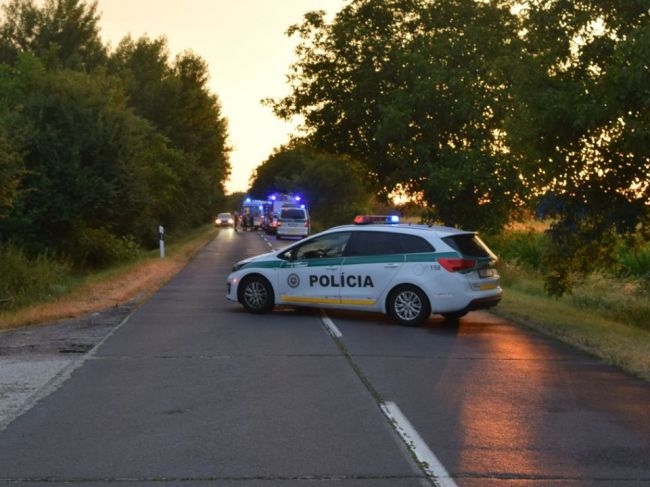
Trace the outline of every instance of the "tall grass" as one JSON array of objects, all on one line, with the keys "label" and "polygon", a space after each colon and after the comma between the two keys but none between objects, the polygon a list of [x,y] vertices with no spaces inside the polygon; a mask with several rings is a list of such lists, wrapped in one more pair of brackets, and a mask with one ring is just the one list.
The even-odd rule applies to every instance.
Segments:
[{"label": "tall grass", "polygon": [[[650,330],[650,245],[635,246],[621,242],[619,247],[618,262],[609,269],[603,269],[577,279],[572,291],[557,300],[578,309],[596,311],[606,317],[624,324]],[[532,231],[507,231],[488,240],[490,245],[501,260],[502,285],[507,288],[511,288],[532,296],[545,297],[543,274],[545,265],[544,256],[548,243],[548,238],[544,233]]]},{"label": "tall grass", "polygon": [[0,245],[0,309],[15,309],[36,302],[43,302],[65,293],[73,281],[72,266],[68,261],[56,258],[47,254],[42,254],[30,259],[20,248],[12,244]]}]

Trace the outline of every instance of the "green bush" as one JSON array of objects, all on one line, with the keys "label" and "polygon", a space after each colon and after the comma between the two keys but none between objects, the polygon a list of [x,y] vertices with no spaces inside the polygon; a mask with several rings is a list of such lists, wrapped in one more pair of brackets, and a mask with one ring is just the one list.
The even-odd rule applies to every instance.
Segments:
[{"label": "green bush", "polygon": [[622,248],[619,252],[619,259],[623,275],[641,277],[650,280],[650,244],[647,244],[639,249],[635,249],[627,247]]},{"label": "green bush", "polygon": [[548,246],[548,238],[545,233],[532,231],[505,231],[498,235],[486,238],[487,243],[502,261],[514,263],[532,270],[538,270],[542,269],[543,256]]},{"label": "green bush", "polygon": [[138,256],[141,250],[133,237],[129,236],[118,237],[112,233],[107,229],[103,228],[83,228],[78,235],[73,257],[78,266],[85,269],[97,269],[107,267],[111,265],[130,260]]},{"label": "green bush", "polygon": [[34,258],[27,257],[21,249],[12,244],[0,245],[0,303],[4,309],[13,309],[33,302],[47,300],[66,291],[71,277],[71,265],[67,262],[56,259],[46,254],[41,254]]}]

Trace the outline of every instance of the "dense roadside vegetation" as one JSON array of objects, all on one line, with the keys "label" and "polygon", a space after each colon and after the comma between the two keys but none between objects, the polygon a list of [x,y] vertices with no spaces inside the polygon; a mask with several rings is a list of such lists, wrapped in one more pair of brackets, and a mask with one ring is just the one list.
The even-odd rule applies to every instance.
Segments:
[{"label": "dense roadside vegetation", "polygon": [[223,186],[229,174],[227,129],[218,98],[207,89],[208,69],[205,62],[189,50],[170,61],[165,39],[126,38],[111,50],[101,42],[96,4],[79,0],[13,0],[2,8],[0,27],[0,276],[0,298],[3,308],[16,308],[64,291],[79,275],[135,259],[158,244],[158,226],[162,224],[171,240],[207,222],[225,199]]},{"label": "dense roadside vegetation", "polygon": [[213,225],[205,225],[185,233],[166,247],[165,258],[161,259],[156,250],[141,252],[137,258],[111,266],[105,269],[82,273],[66,273],[64,268],[61,273],[51,274],[49,268],[38,267],[38,263],[25,278],[32,284],[17,298],[30,306],[16,306],[0,308],[0,331],[32,324],[47,323],[66,318],[74,317],[132,301],[137,303],[141,302],[162,286],[176,273],[183,268],[198,250],[214,237],[216,231]]}]

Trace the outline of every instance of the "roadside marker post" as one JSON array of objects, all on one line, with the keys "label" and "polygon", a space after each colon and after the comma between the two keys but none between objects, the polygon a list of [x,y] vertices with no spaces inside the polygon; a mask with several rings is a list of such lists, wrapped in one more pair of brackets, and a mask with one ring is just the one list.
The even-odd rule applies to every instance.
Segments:
[{"label": "roadside marker post", "polygon": [[165,254],[164,239],[164,227],[161,225],[159,225],[159,237],[160,255],[160,259],[164,258]]}]

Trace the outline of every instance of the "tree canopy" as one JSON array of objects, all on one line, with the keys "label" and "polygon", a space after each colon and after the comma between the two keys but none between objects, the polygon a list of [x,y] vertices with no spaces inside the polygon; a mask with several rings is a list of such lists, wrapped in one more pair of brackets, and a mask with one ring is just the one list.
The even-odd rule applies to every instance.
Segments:
[{"label": "tree canopy", "polygon": [[520,52],[511,65],[516,110],[510,115],[507,124],[511,150],[528,161],[527,180],[535,190],[538,214],[555,219],[551,231],[554,245],[547,261],[554,277],[549,283],[549,290],[559,294],[569,288],[572,269],[586,271],[597,266],[608,266],[615,257],[615,236],[634,233],[640,226],[646,226],[650,201],[650,74],[648,67],[650,40],[649,3],[644,0],[594,2],[590,0],[566,1],[557,0],[552,2],[529,2],[519,15],[521,26]]},{"label": "tree canopy", "polygon": [[420,194],[437,220],[473,228],[498,228],[513,210],[513,202],[519,202],[525,189],[518,178],[519,164],[504,148],[503,120],[510,107],[509,84],[500,69],[501,59],[511,55],[512,41],[516,34],[516,25],[507,8],[493,2],[394,0],[356,0],[345,7],[330,25],[324,21],[324,12],[309,13],[302,24],[289,29],[289,34],[298,34],[302,40],[297,50],[298,58],[289,75],[293,93],[272,105],[280,117],[302,116],[309,141],[321,149],[352,156],[363,162],[371,176],[376,190],[387,196],[398,183],[413,195]]},{"label": "tree canopy", "polygon": [[217,97],[208,91],[208,67],[200,57],[189,51],[170,61],[165,39],[124,39],[113,53],[100,42],[96,4],[75,0],[47,0],[41,8],[31,0],[14,0],[4,7],[0,28],[0,243],[10,240],[35,253],[51,249],[83,261],[89,253],[81,247],[116,238],[153,245],[159,223],[172,232],[210,221],[218,204],[224,200],[224,184],[229,174],[227,126]]}]

